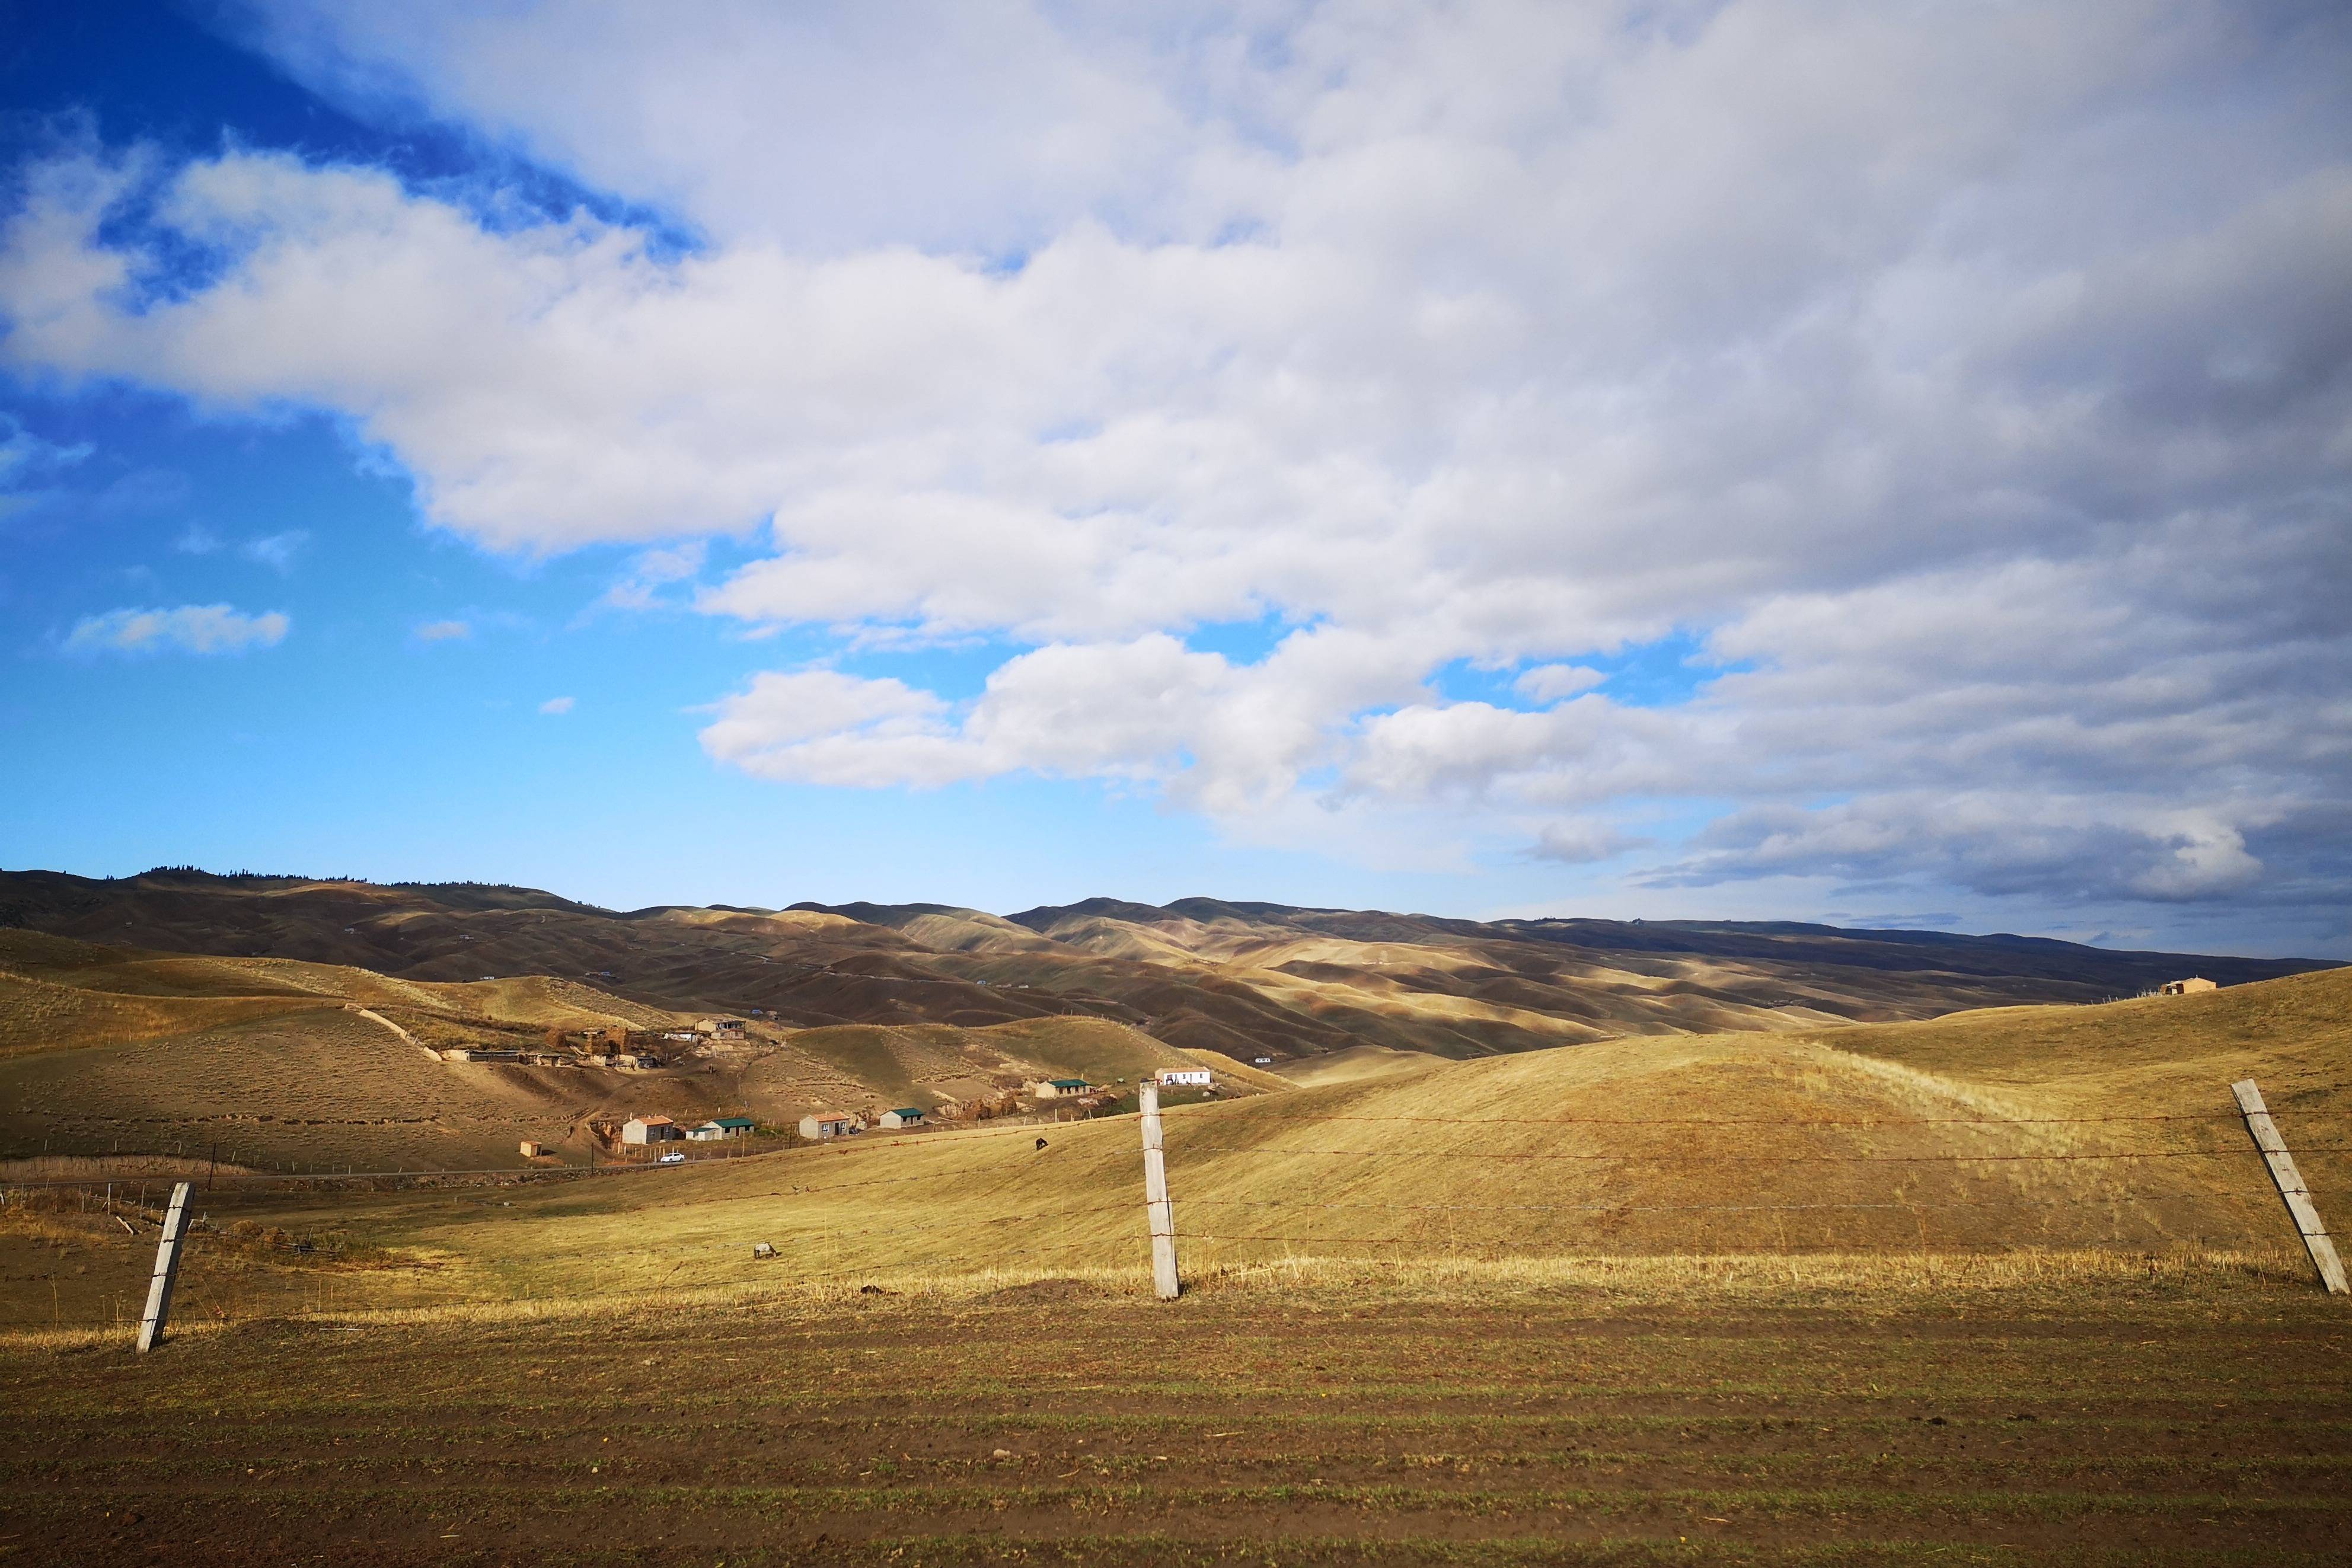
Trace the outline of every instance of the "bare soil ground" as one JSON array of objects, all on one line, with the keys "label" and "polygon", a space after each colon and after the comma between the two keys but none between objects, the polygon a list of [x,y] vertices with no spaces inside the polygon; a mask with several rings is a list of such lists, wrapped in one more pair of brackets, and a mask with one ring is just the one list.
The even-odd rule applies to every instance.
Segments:
[{"label": "bare soil ground", "polygon": [[2283,1270],[2252,1270],[2002,1292],[1632,1298],[1570,1290],[1407,1297],[1213,1285],[1168,1307],[1089,1281],[1045,1280],[958,1299],[889,1293],[490,1322],[366,1315],[256,1321],[184,1334],[149,1358],[70,1336],[0,1341],[11,1417],[0,1444],[0,1561],[34,1563],[2336,1563],[2352,1555],[2352,1314]]}]

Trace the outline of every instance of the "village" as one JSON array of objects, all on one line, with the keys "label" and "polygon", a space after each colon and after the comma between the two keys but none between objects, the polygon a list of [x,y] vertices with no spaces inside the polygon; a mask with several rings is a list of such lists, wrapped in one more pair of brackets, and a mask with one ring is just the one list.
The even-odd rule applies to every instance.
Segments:
[{"label": "village", "polygon": [[[1054,1121],[1080,1119],[1119,1112],[1132,1096],[1124,1080],[1101,1084],[1081,1077],[1058,1077],[1003,1084],[989,1094],[961,1101],[944,1100],[931,1105],[873,1106],[856,1110],[813,1109],[787,1130],[764,1126],[746,1115],[725,1115],[692,1123],[659,1113],[638,1114],[616,1125],[597,1124],[598,1132],[624,1152],[651,1150],[670,1143],[722,1143],[781,1134],[785,1143],[822,1143],[870,1132],[908,1133],[1001,1119]],[[1164,1068],[1154,1071],[1151,1081],[1164,1091],[1190,1091],[1201,1098],[1214,1098],[1218,1092],[1213,1070]],[[681,1164],[687,1155],[682,1149],[657,1156],[663,1160]],[[544,1155],[541,1145],[525,1144],[525,1157]]]}]

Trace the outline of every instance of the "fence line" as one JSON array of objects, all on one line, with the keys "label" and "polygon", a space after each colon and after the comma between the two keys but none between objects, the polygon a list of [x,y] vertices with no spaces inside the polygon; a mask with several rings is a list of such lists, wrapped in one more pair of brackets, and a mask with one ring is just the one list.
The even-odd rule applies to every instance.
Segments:
[{"label": "fence line", "polygon": [[[1708,1118],[1641,1117],[1638,1124],[1646,1126],[1759,1127],[1876,1127],[1950,1125],[2021,1126],[2189,1122],[2236,1124],[2240,1118],[2227,1113],[2172,1113],[2165,1114],[2068,1117],[1943,1117],[1848,1119],[1820,1118]],[[1289,1122],[1421,1123],[1460,1125],[1465,1122],[1459,1117],[1405,1115],[1375,1116],[1339,1113],[1285,1112],[1280,1119]],[[1623,1117],[1481,1117],[1475,1119],[1476,1125],[1627,1125]]]},{"label": "fence line", "polygon": [[[2141,1160],[2181,1158],[2242,1158],[2244,1148],[2203,1149],[2105,1153],[1947,1155],[1917,1155],[1861,1154],[1778,1155],[1708,1155],[1710,1164],[1824,1164],[1828,1163],[1924,1164]],[[1536,1160],[1581,1162],[1648,1160],[1656,1156],[1645,1152],[1576,1152],[1570,1153],[1479,1151],[1437,1148],[1409,1150],[1378,1149],[1347,1150],[1291,1148],[1276,1146],[1212,1145],[1186,1151],[1218,1155],[1303,1155],[1378,1158],[1431,1158],[1470,1157],[1484,1160]],[[2352,1145],[2309,1148],[2306,1153],[2352,1153]]]}]

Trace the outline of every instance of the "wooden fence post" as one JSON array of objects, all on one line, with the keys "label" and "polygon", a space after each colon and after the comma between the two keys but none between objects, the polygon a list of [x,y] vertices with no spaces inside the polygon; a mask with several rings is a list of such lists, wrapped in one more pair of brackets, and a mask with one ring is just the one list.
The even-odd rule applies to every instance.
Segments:
[{"label": "wooden fence post", "polygon": [[180,1181],[173,1188],[159,1246],[148,1298],[136,1344],[137,1352],[147,1353],[163,1336],[178,1269],[193,1184]]},{"label": "wooden fence post", "polygon": [[1171,1202],[1165,1169],[1163,1140],[1157,1081],[1146,1081],[1139,1087],[1149,1228],[1150,1233],[1153,1277],[1156,1298],[1164,1301],[1176,1300],[1181,1291]]},{"label": "wooden fence post", "polygon": [[2294,1161],[2275,1126],[2254,1082],[2249,1078],[2231,1086],[2249,1131],[2294,1221],[2326,1293],[2338,1295],[2352,1294],[2342,1262]]}]

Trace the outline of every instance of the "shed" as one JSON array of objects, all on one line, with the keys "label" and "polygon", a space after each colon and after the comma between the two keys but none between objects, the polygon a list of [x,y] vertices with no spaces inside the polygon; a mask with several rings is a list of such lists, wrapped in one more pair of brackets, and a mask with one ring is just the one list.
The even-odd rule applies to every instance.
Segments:
[{"label": "shed", "polygon": [[887,1129],[894,1129],[921,1126],[924,1122],[924,1111],[916,1107],[901,1107],[886,1110],[878,1119],[880,1125]]},{"label": "shed", "polygon": [[806,1115],[802,1119],[799,1129],[802,1136],[810,1139],[825,1139],[850,1134],[857,1130],[856,1119],[848,1113],[833,1111],[820,1111]]},{"label": "shed", "polygon": [[2169,996],[2190,994],[2218,990],[2218,983],[2200,977],[2192,977],[2165,983],[2161,988],[2160,994]]},{"label": "shed", "polygon": [[623,1125],[621,1138],[624,1145],[646,1145],[672,1140],[682,1135],[672,1118],[661,1115],[634,1117]]},{"label": "shed", "polygon": [[522,1140],[519,1145],[520,1156],[530,1158],[535,1158],[543,1155],[545,1151],[542,1145],[535,1141]]}]

